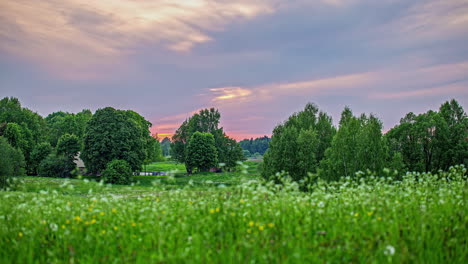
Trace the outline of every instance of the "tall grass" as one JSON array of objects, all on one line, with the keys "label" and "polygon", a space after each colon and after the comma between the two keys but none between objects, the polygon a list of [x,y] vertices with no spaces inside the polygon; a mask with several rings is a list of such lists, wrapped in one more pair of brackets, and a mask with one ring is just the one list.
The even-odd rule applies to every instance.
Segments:
[{"label": "tall grass", "polygon": [[43,192],[24,185],[22,191],[0,192],[0,263],[237,263],[351,263],[465,263],[468,256],[467,237],[466,168],[456,167],[447,172],[436,175],[407,173],[400,182],[384,177],[364,177],[332,183],[316,182],[308,193],[302,192],[296,183],[290,182],[279,184],[257,180],[246,180],[239,184],[230,186],[206,184],[205,188],[193,188],[189,182],[182,188],[169,190],[163,183],[149,187],[141,186],[126,187],[105,185],[93,182],[57,180],[57,184]]}]

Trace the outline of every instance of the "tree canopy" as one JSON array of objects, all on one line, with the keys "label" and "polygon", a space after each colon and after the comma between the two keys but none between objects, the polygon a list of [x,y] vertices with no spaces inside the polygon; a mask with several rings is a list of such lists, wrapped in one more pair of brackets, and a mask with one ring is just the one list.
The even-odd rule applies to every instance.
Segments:
[{"label": "tree canopy", "polygon": [[231,169],[235,167],[235,163],[231,161],[235,159],[241,160],[242,154],[242,149],[236,146],[238,143],[234,140],[228,137],[224,132],[222,127],[219,127],[220,118],[221,116],[218,110],[211,108],[202,110],[183,122],[179,128],[176,131],[172,138],[171,153],[173,158],[180,163],[185,163],[189,173],[190,173],[190,163],[186,163],[190,157],[187,149],[188,143],[194,133],[199,132],[212,134],[217,152],[216,154],[218,162],[224,163],[227,168]]},{"label": "tree canopy", "polygon": [[81,156],[89,172],[94,173],[102,172],[110,161],[115,160],[125,160],[130,166],[133,171],[139,170],[146,157],[147,142],[150,137],[150,133],[148,129],[151,124],[138,114],[132,111],[127,111],[117,110],[111,107],[107,107],[102,109],[97,110],[88,123],[84,138],[84,148]]}]

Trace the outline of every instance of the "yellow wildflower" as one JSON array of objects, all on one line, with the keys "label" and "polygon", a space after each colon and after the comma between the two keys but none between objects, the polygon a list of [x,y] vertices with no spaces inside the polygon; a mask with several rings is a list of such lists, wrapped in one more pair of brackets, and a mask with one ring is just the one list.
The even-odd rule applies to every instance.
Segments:
[{"label": "yellow wildflower", "polygon": [[66,224],[70,224],[70,220],[66,220]]},{"label": "yellow wildflower", "polygon": [[210,209],[209,211],[212,215],[215,211],[214,209]]},{"label": "yellow wildflower", "polygon": [[104,212],[100,212],[100,216],[104,216],[106,214]]},{"label": "yellow wildflower", "polygon": [[270,223],[269,222],[268,227],[273,228],[274,226],[274,224],[273,223]]},{"label": "yellow wildflower", "polygon": [[94,220],[93,218],[91,221],[91,224],[95,224],[96,222],[95,218]]},{"label": "yellow wildflower", "polygon": [[112,213],[116,213],[118,211],[114,208],[112,208]]},{"label": "yellow wildflower", "polygon": [[80,216],[76,216],[74,219],[74,220],[80,222],[78,221],[82,221],[81,217]]},{"label": "yellow wildflower", "polygon": [[378,217],[377,220],[380,221],[382,220],[382,217]]},{"label": "yellow wildflower", "polygon": [[261,225],[258,227],[260,231],[263,231],[264,230],[264,226],[262,225]]},{"label": "yellow wildflower", "polygon": [[133,221],[131,225],[133,226],[131,227],[133,227],[137,226],[136,225]]},{"label": "yellow wildflower", "polygon": [[254,226],[255,223],[252,221],[250,221],[249,224],[249,226],[252,226],[250,227]]},{"label": "yellow wildflower", "polygon": [[367,213],[368,216],[372,216],[373,214],[373,212],[371,211]]},{"label": "yellow wildflower", "polygon": [[251,233],[251,229],[247,229],[247,233]]},{"label": "yellow wildflower", "polygon": [[19,232],[18,235],[19,237],[23,237],[23,233],[21,232]]},{"label": "yellow wildflower", "polygon": [[215,211],[218,212],[221,210],[218,208],[216,208]]},{"label": "yellow wildflower", "polygon": [[102,230],[101,233],[103,236],[106,232],[106,230]]},{"label": "yellow wildflower", "polygon": [[61,225],[61,228],[64,229],[66,228],[65,225]]},{"label": "yellow wildflower", "polygon": [[242,198],[240,201],[241,204],[245,203],[245,202]]},{"label": "yellow wildflower", "polygon": [[113,229],[115,230],[118,230],[118,227],[116,226],[115,225]]}]

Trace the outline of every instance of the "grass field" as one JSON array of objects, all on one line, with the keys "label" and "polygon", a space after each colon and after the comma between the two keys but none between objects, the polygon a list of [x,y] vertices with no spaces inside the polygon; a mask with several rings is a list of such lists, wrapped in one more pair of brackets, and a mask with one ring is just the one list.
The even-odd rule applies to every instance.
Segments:
[{"label": "grass field", "polygon": [[382,177],[357,180],[344,180],[339,183],[327,184],[319,181],[309,193],[299,191],[297,184],[289,183],[282,185],[262,182],[258,177],[253,163],[246,173],[210,173],[185,177],[165,177],[143,176],[136,177],[137,183],[132,186],[103,185],[95,181],[29,177],[14,191],[0,192],[0,263],[325,263],[465,263],[468,256],[467,242],[468,232],[466,169],[458,168],[439,176],[407,174],[402,182],[394,182]]}]

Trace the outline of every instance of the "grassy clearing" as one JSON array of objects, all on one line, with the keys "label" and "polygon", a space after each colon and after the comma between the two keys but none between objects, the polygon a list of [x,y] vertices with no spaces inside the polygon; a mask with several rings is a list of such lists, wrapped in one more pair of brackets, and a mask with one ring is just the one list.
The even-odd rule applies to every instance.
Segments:
[{"label": "grassy clearing", "polygon": [[[294,183],[279,185],[241,178],[239,184],[224,186],[206,183],[207,180],[222,174],[212,174],[172,179],[172,183],[162,181],[155,185],[107,186],[91,181],[54,179],[28,178],[20,191],[0,192],[0,263],[61,263],[65,262],[88,263],[247,263],[284,263],[324,262],[339,263],[465,263],[468,256],[467,234],[466,170],[459,168],[439,177],[428,175],[407,174],[402,182],[392,182],[382,178],[370,178],[366,180],[344,180],[339,183],[329,184],[318,182],[311,193],[300,192]],[[192,178],[192,183],[183,185],[185,178]]]}]

